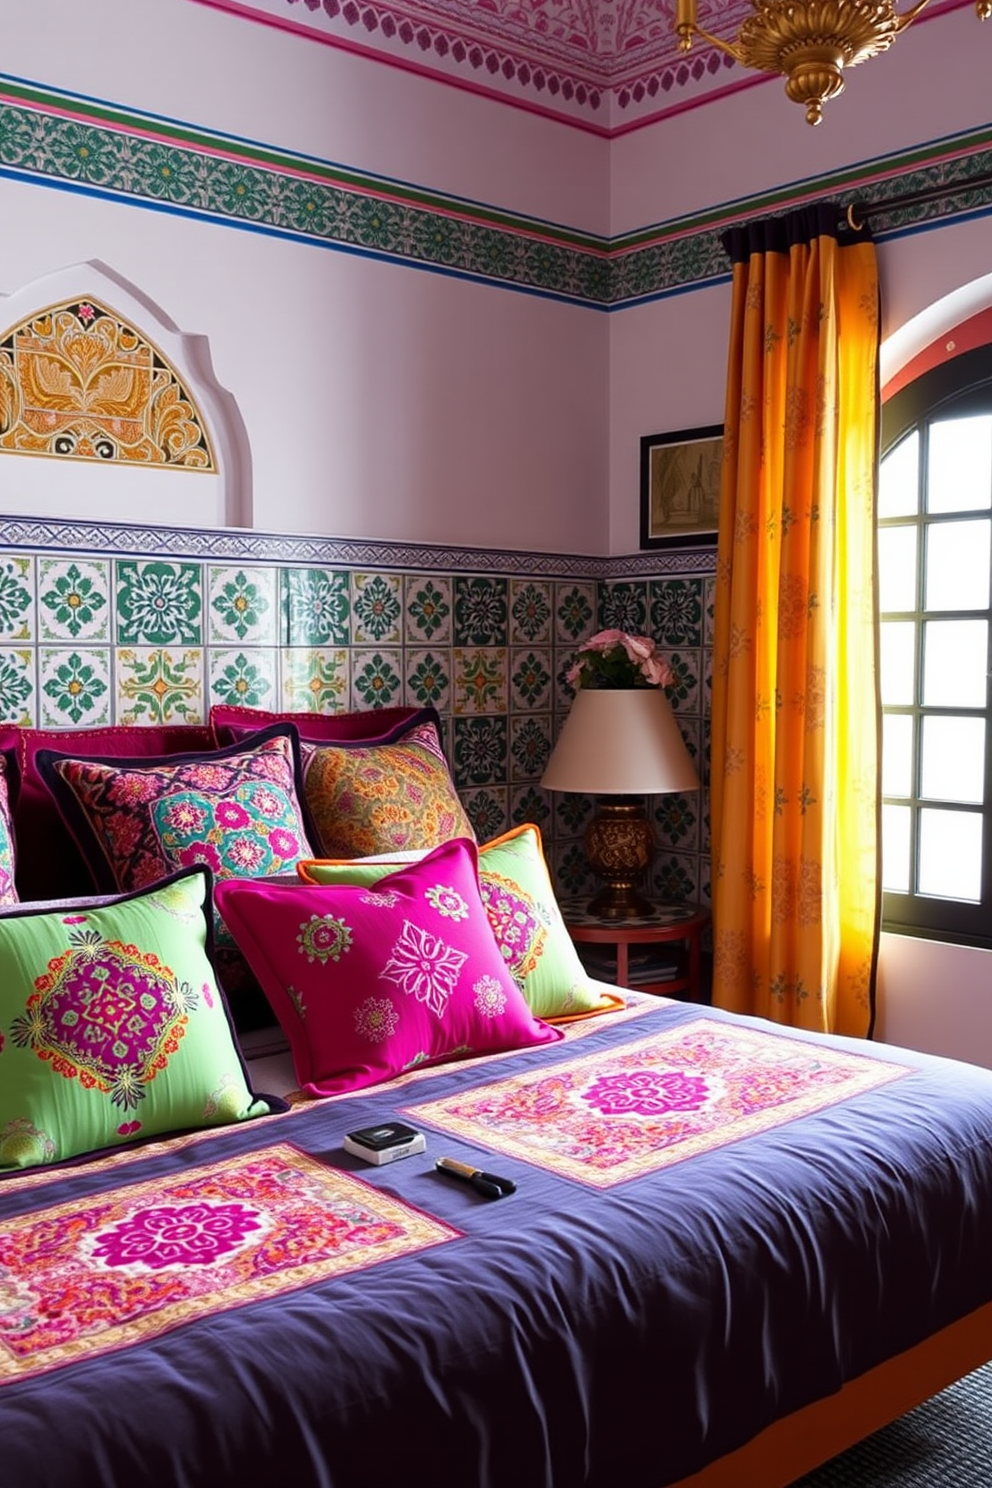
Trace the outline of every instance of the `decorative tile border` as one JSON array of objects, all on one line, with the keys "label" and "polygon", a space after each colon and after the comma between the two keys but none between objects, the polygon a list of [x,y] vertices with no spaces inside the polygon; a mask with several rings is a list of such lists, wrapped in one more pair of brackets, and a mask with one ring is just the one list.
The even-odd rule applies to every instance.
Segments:
[{"label": "decorative tile border", "polygon": [[[992,168],[992,129],[985,128],[721,205],[708,212],[655,225],[611,239],[355,171],[309,157],[0,76],[0,175],[222,223],[232,227],[308,242],[314,246],[390,261],[601,310],[615,310],[725,279],[730,271],[720,238],[728,225],[818,199],[877,201],[923,187],[965,181]],[[932,202],[890,218],[876,237],[896,236],[963,216],[992,213],[992,190],[985,188],[948,202]]]}]

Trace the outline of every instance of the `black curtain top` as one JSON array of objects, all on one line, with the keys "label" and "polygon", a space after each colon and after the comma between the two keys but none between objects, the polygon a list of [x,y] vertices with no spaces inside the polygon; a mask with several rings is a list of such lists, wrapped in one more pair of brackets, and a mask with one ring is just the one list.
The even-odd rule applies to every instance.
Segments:
[{"label": "black curtain top", "polygon": [[871,240],[871,228],[867,223],[857,232],[852,231],[837,202],[820,201],[801,207],[782,215],[762,218],[733,226],[722,234],[721,241],[733,264],[743,263],[756,253],[788,253],[793,245],[810,242],[817,237],[832,236],[841,244]]}]

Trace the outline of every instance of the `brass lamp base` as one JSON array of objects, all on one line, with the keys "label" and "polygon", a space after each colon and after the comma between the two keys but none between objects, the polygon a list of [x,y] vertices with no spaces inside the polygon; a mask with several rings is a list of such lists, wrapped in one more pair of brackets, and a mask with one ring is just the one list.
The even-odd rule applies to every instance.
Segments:
[{"label": "brass lamp base", "polygon": [[605,919],[618,920],[642,917],[651,913],[653,906],[637,887],[650,863],[654,848],[653,832],[642,802],[623,799],[601,801],[599,811],[586,830],[584,844],[590,866],[604,884],[588,905],[589,914]]}]

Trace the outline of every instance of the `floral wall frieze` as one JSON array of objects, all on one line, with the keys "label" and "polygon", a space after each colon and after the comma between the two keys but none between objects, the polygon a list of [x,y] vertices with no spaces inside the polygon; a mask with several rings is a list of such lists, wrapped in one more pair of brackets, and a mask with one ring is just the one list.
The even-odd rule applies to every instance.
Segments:
[{"label": "floral wall frieze", "polygon": [[900,152],[613,237],[599,236],[286,151],[0,76],[0,171],[9,177],[256,232],[306,242],[315,247],[382,260],[608,312],[722,281],[730,276],[721,236],[730,225],[818,200],[876,202],[935,186],[963,186],[965,191],[882,218],[874,234],[879,241],[992,210],[992,186],[968,184],[992,171],[992,128]]}]

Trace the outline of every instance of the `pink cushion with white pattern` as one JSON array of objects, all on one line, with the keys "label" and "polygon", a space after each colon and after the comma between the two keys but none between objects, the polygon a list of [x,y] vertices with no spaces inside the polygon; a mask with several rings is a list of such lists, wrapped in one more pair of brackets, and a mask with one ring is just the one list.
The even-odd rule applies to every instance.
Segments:
[{"label": "pink cushion with white pattern", "polygon": [[326,1095],[376,1084],[420,1065],[557,1041],[564,1035],[533,1016],[504,963],[480,896],[475,843],[459,837],[373,885],[296,885],[230,880],[216,884],[216,904],[265,991],[291,1045],[297,1078],[307,1094]]}]

